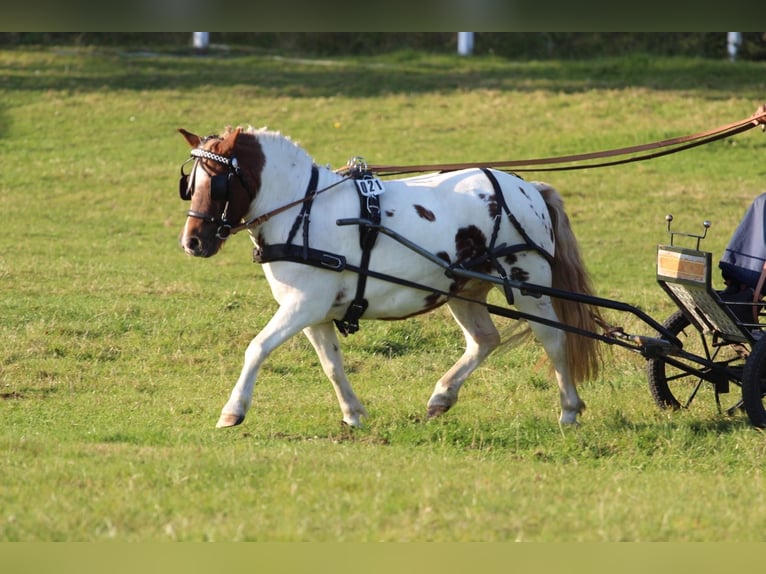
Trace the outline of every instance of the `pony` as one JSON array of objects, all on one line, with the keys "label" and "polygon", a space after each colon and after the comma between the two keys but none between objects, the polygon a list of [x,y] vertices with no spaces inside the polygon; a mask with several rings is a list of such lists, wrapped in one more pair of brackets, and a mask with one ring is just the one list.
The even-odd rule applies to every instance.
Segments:
[{"label": "pony", "polygon": [[232,234],[247,229],[254,247],[254,259],[261,264],[279,309],[246,348],[243,367],[216,424],[217,428],[241,425],[250,407],[259,369],[270,353],[302,330],[314,348],[324,372],[334,388],[345,425],[360,428],[367,413],[345,374],[339,336],[356,332],[359,320],[402,320],[446,305],[465,336],[465,350],[452,367],[438,380],[426,406],[428,417],[439,417],[455,405],[461,385],[502,340],[486,303],[491,288],[502,288],[509,303],[527,319],[527,325],[543,347],[555,373],[560,399],[560,424],[575,424],[585,405],[575,386],[598,375],[600,358],[594,339],[558,327],[563,324],[592,333],[599,317],[598,310],[586,302],[556,297],[532,288],[537,285],[589,296],[593,289],[560,195],[548,184],[526,181],[513,173],[481,168],[464,169],[382,180],[369,171],[361,158],[350,163],[347,172],[319,166],[303,148],[283,134],[263,128],[227,128],[223,134],[203,137],[179,128],[192,152],[181,168],[180,196],[191,204],[178,242],[189,256],[213,257]]}]

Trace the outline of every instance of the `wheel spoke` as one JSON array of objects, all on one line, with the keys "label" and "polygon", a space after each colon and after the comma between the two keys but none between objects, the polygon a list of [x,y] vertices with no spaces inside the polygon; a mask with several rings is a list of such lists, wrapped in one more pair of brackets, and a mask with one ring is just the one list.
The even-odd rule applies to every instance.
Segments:
[{"label": "wheel spoke", "polygon": [[647,368],[649,386],[654,400],[662,409],[686,409],[691,407],[698,397],[705,398],[710,395],[702,388],[709,385],[712,391],[711,403],[721,412],[720,402],[715,382],[721,379],[720,369],[731,371],[726,377],[730,383],[739,385],[738,370],[743,368],[746,352],[739,346],[707,336],[692,326],[684,314],[679,310],[665,321],[664,327],[682,341],[685,353],[680,357],[674,358],[671,364],[661,358],[649,360]]},{"label": "wheel spoke", "polygon": [[683,406],[683,408],[688,408],[696,396],[703,382],[703,378],[702,380],[701,378],[697,380],[697,383],[694,388],[691,394],[686,402]]}]

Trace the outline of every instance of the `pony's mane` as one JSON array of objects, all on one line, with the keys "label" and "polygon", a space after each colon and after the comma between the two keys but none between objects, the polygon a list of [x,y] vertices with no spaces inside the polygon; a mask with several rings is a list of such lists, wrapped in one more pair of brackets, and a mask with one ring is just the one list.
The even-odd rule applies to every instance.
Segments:
[{"label": "pony's mane", "polygon": [[242,130],[242,135],[254,137],[261,145],[268,156],[268,149],[275,149],[281,154],[285,154],[287,158],[292,155],[296,156],[304,156],[313,162],[313,159],[308,152],[300,146],[298,142],[292,140],[289,136],[285,135],[278,131],[269,130],[267,127],[257,128],[250,126]]}]

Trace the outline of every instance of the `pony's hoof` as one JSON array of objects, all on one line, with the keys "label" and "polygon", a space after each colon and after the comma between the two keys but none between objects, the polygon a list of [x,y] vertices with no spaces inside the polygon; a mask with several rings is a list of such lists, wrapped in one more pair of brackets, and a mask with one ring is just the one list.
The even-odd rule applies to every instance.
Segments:
[{"label": "pony's hoof", "polygon": [[350,420],[342,419],[340,423],[342,427],[353,429],[361,428],[364,426],[363,425],[359,419],[354,420]]},{"label": "pony's hoof", "polygon": [[570,408],[562,409],[559,421],[560,425],[579,425],[578,416],[582,414],[585,410],[586,406],[584,402],[580,401],[576,408]]},{"label": "pony's hoof", "polygon": [[434,418],[438,417],[442,415],[449,410],[449,407],[441,405],[428,406],[427,414],[428,418]]},{"label": "pony's hoof", "polygon": [[578,412],[573,412],[569,413],[562,413],[562,414],[559,420],[559,425],[566,427],[575,427],[579,426],[580,422],[578,420],[577,416]]},{"label": "pony's hoof", "polygon": [[343,432],[352,433],[358,430],[363,428],[363,425],[359,422],[352,423],[345,420],[341,420],[340,425]]},{"label": "pony's hoof", "polygon": [[226,428],[236,426],[242,423],[245,417],[242,415],[227,414],[223,413],[220,417],[216,425],[216,428]]}]

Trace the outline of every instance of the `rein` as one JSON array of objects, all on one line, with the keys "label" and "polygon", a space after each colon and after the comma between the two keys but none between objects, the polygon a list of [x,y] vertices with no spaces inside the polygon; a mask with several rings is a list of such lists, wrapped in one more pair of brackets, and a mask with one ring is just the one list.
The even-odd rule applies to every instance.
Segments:
[{"label": "rein", "polygon": [[[639,145],[587,153],[545,158],[488,162],[410,165],[368,165],[369,170],[379,175],[395,175],[420,172],[441,171],[451,171],[475,168],[494,168],[502,170],[518,172],[540,172],[573,170],[624,164],[664,156],[738,134],[760,125],[766,132],[766,104],[760,106],[756,112],[748,118],[695,134]],[[577,165],[550,167],[529,167],[581,162],[658,150],[662,150],[633,157],[583,165]],[[344,173],[347,167],[337,172]]]},{"label": "rein", "polygon": [[238,225],[231,227],[230,232],[230,236],[244,230],[259,226],[266,222],[274,216],[313,199],[317,196],[331,189],[353,177],[349,175],[336,182],[316,191],[309,197],[304,197],[274,209],[259,216],[253,218]]},{"label": "rein", "polygon": [[[522,172],[546,172],[572,170],[619,165],[660,157],[702,145],[744,132],[760,125],[766,132],[766,104],[759,107],[750,117],[706,131],[645,144],[587,153],[545,158],[488,162],[406,165],[364,165],[374,175],[387,176],[412,173],[438,171],[446,172],[472,168],[481,169],[493,168],[505,171]],[[311,197],[303,197],[239,224],[233,225],[226,220],[226,207],[220,220],[221,225],[218,235],[222,241],[234,234],[263,224],[274,216],[300,205],[354,177],[356,167],[351,159],[348,165],[334,172],[344,177],[338,181],[313,193]],[[194,149],[191,153],[192,158],[211,160],[229,168],[229,174],[236,173],[245,188],[249,191],[235,156],[230,158],[201,149]],[[214,222],[219,220],[206,214],[189,211],[188,216]],[[627,158],[598,162],[592,160],[622,156],[631,154],[643,154]],[[183,192],[183,186],[187,184],[182,171],[182,199],[189,199]],[[563,166],[555,164],[586,162],[592,163]],[[529,167],[552,165],[556,167]]]}]

